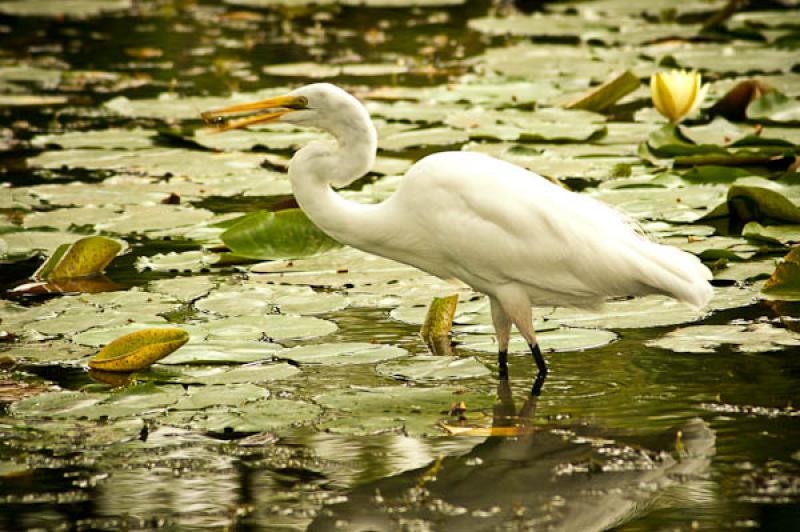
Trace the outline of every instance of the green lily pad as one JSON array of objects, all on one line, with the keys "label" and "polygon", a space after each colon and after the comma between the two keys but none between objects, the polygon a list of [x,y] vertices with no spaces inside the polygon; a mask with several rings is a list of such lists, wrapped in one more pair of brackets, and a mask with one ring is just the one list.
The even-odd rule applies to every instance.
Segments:
[{"label": "green lily pad", "polygon": [[[562,327],[554,330],[537,331],[537,339],[543,352],[557,352],[580,351],[605,346],[617,339],[617,335],[607,330]],[[483,352],[496,353],[498,349],[495,337],[491,335],[481,334],[471,334],[458,337],[460,349]],[[509,353],[530,353],[530,349],[525,340],[518,336],[513,336],[509,346]]]},{"label": "green lily pad", "polygon": [[795,246],[777,265],[774,272],[764,285],[762,292],[764,295],[771,299],[796,301],[794,300],[800,300],[800,246]]},{"label": "green lily pad", "polygon": [[103,348],[89,363],[90,368],[107,371],[126,372],[138,371],[147,368],[155,362],[165,357],[186,343],[189,339],[189,335],[184,329],[151,328],[128,334],[115,340]]},{"label": "green lily pad", "polygon": [[268,390],[262,387],[251,384],[231,384],[233,385],[196,387],[189,395],[170,407],[176,410],[198,410],[221,405],[237,407],[249,402],[267,398],[270,394]]},{"label": "green lily pad", "polygon": [[21,400],[11,405],[10,410],[15,416],[23,416],[51,418],[71,417],[71,412],[96,404],[107,398],[109,394],[87,393],[68,391],[56,391],[41,394]]},{"label": "green lily pad", "polygon": [[83,238],[73,243],[60,246],[36,272],[33,277],[44,280],[54,280],[76,278],[97,274],[103,271],[123,248],[122,244],[109,238],[99,236]]},{"label": "green lily pad", "polygon": [[37,135],[31,141],[34,146],[45,148],[56,146],[62,149],[108,149],[127,150],[153,148],[153,140],[157,132],[138,128],[136,129],[111,129],[91,131],[76,131],[50,135]]},{"label": "green lily pad", "polygon": [[317,318],[308,317],[277,315],[263,315],[265,316],[235,317],[226,318],[204,322],[200,326],[208,331],[208,339],[219,341],[259,340],[266,336],[275,341],[290,339],[308,338],[327,335],[338,329],[333,322]]},{"label": "green lily pad", "polygon": [[693,353],[707,353],[714,352],[720,345],[731,345],[736,351],[745,352],[764,352],[775,351],[800,346],[800,335],[783,328],[778,328],[766,323],[755,323],[735,325],[701,325],[677,329],[658,339],[646,342],[648,346],[657,347],[678,352]]},{"label": "green lily pad", "polygon": [[761,280],[768,279],[775,269],[775,260],[771,258],[762,260],[752,260],[744,262],[727,262],[723,268],[715,272],[714,278],[722,280],[732,280],[741,283],[751,283]]},{"label": "green lily pad", "polygon": [[331,409],[336,417],[319,425],[327,432],[358,435],[373,434],[390,431],[402,431],[411,436],[437,436],[442,434],[436,426],[437,422],[446,416],[454,403],[464,400],[472,411],[490,407],[494,400],[493,396],[465,392],[459,388],[443,386],[435,388],[424,388],[405,386],[386,386],[384,387],[348,387],[314,397],[315,402],[327,409]]},{"label": "green lily pad", "polygon": [[174,404],[186,395],[184,388],[178,385],[157,385],[153,383],[143,383],[122,389],[111,394],[102,402],[71,410],[68,416],[76,418],[99,419],[114,419],[133,416],[141,416],[151,412],[163,413],[164,409]]},{"label": "green lily pad", "polygon": [[178,277],[170,279],[163,279],[150,282],[148,286],[149,291],[169,296],[181,302],[190,302],[206,295],[215,285],[214,280],[206,276],[189,276],[185,277]]},{"label": "green lily pad", "polygon": [[236,409],[227,408],[223,411],[198,414],[191,420],[191,426],[196,430],[219,433],[228,431],[248,433],[255,432],[273,431],[294,425],[307,423],[314,420],[320,415],[321,409],[316,405],[301,401],[281,399],[269,399],[255,402]]},{"label": "green lily pad", "polygon": [[17,16],[35,16],[59,18],[64,17],[86,18],[109,12],[129,10],[132,6],[131,0],[16,0],[0,2],[0,13]]},{"label": "green lily pad", "polygon": [[222,234],[221,238],[234,254],[244,257],[263,259],[295,258],[322,253],[340,246],[340,244],[329,237],[314,225],[300,209],[289,209],[276,212],[260,212],[247,215],[234,224]]},{"label": "green lily pad", "polygon": [[742,236],[748,239],[782,245],[790,245],[800,243],[800,224],[790,225],[785,225],[763,226],[757,222],[749,222],[742,230]]},{"label": "green lily pad", "polygon": [[300,346],[285,350],[276,355],[279,359],[284,359],[301,364],[331,366],[375,363],[404,356],[408,354],[406,350],[396,346],[377,344],[353,342],[318,344]]},{"label": "green lily pad", "polygon": [[220,368],[221,367],[203,370],[192,370],[185,372],[185,377],[178,378],[177,381],[213,385],[223,385],[268,382],[289,379],[300,373],[299,369],[287,363],[269,363],[271,364],[249,365],[243,366],[232,369]]},{"label": "green lily pad", "polygon": [[490,375],[490,371],[476,359],[472,357],[440,356],[419,355],[406,360],[394,361],[382,363],[377,368],[378,374],[398,379],[419,382],[427,382],[476,378]]},{"label": "green lily pad", "polygon": [[219,255],[203,251],[188,251],[186,252],[174,252],[162,253],[147,257],[139,257],[136,262],[136,268],[140,271],[153,271],[181,273],[186,273],[206,271],[219,260]]},{"label": "green lily pad", "polygon": [[278,344],[256,341],[242,341],[216,342],[204,341],[200,343],[191,343],[161,360],[160,364],[170,365],[197,364],[205,365],[212,364],[236,364],[270,360],[282,349]]},{"label": "green lily pad", "polygon": [[512,110],[492,111],[481,110],[450,113],[445,122],[454,127],[462,129],[473,139],[489,139],[511,141],[518,140],[522,142],[584,142],[602,137],[605,133],[604,116],[584,110],[555,109],[543,109],[532,112]]},{"label": "green lily pad", "polygon": [[772,90],[751,102],[747,108],[747,115],[750,120],[768,120],[772,122],[796,122],[800,121],[800,100],[793,98],[789,98],[779,91]]}]

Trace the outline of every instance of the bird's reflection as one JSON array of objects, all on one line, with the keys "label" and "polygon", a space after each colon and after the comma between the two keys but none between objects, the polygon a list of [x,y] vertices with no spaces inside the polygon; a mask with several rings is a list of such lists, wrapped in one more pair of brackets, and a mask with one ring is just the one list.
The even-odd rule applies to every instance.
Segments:
[{"label": "bird's reflection", "polygon": [[[486,530],[511,525],[523,529],[574,530],[601,530],[619,523],[640,511],[644,504],[669,486],[690,480],[707,468],[714,449],[714,434],[702,420],[695,419],[655,437],[622,436],[590,427],[553,427],[534,423],[538,397],[529,395],[517,410],[508,382],[504,380],[498,384],[498,400],[494,406],[492,426],[472,431],[465,427],[453,434],[489,436],[468,454],[443,458],[431,465],[363,485],[348,493],[348,501],[324,508],[310,526],[310,530],[386,531],[403,530],[415,523],[419,529],[452,530]],[[680,458],[673,448],[680,430]]]}]

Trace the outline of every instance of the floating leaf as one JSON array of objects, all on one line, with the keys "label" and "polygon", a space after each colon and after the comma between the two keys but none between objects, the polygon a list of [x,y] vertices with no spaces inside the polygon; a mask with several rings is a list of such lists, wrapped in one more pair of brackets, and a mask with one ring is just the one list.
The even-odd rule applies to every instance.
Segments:
[{"label": "floating leaf", "polygon": [[381,364],[377,367],[378,374],[399,379],[423,382],[476,378],[490,375],[490,371],[474,357],[439,356],[421,355],[406,360],[392,361]]},{"label": "floating leaf", "polygon": [[276,212],[259,212],[247,215],[234,224],[220,236],[223,241],[236,255],[259,259],[297,258],[322,253],[340,246],[340,244],[328,236],[315,226],[300,209],[288,209]]},{"label": "floating leaf", "polygon": [[748,222],[742,230],[742,236],[748,239],[757,240],[780,245],[786,245],[800,243],[800,224],[794,225],[786,225],[764,226],[756,222]]},{"label": "floating leaf", "polygon": [[128,334],[115,340],[103,348],[89,363],[90,368],[107,371],[130,372],[145,369],[160,359],[165,357],[183,345],[189,340],[189,334],[182,329],[172,328],[150,328]]},{"label": "floating leaf", "polygon": [[403,431],[410,436],[427,435],[442,435],[436,425],[439,420],[447,415],[453,403],[462,400],[469,404],[472,411],[493,406],[494,395],[469,392],[454,387],[440,386],[433,388],[424,388],[404,386],[385,386],[383,387],[346,387],[314,397],[316,403],[334,412],[338,417],[322,423],[322,428],[329,432],[360,435],[373,434],[390,431]]},{"label": "floating leaf", "polygon": [[241,366],[233,369],[221,368],[214,368],[210,370],[195,370],[187,371],[185,377],[178,377],[177,382],[198,383],[209,385],[220,385],[267,382],[288,379],[300,373],[298,368],[286,363],[270,363],[272,364],[249,365]]},{"label": "floating leaf", "polygon": [[775,122],[795,122],[800,121],[800,100],[788,97],[779,91],[773,90],[765,93],[763,96],[752,101],[747,108],[747,115],[750,120],[767,120]]},{"label": "floating leaf", "polygon": [[91,16],[96,16],[106,12],[122,11],[131,8],[131,0],[17,0],[0,2],[0,13],[19,16],[37,16],[58,18],[69,17],[83,18]]},{"label": "floating leaf", "polygon": [[[618,336],[607,330],[562,327],[554,330],[537,331],[537,339],[543,352],[557,352],[578,351],[600,347],[613,342]],[[484,334],[469,334],[464,336],[458,335],[459,347],[468,350],[492,353],[496,353],[498,349],[495,336]],[[525,340],[518,336],[514,336],[509,344],[508,351],[512,353],[530,354],[530,349]]]},{"label": "floating leaf", "polygon": [[161,364],[171,365],[190,364],[237,364],[254,362],[272,359],[281,348],[278,344],[256,341],[233,341],[223,342],[203,341],[199,343],[190,343],[160,361]]},{"label": "floating leaf", "polygon": [[767,323],[754,323],[743,325],[701,325],[681,328],[671,332],[659,339],[646,342],[646,345],[686,353],[707,353],[714,352],[720,345],[733,345],[738,352],[766,352],[780,350],[790,347],[800,347],[800,334],[790,332],[786,329],[775,327]]},{"label": "floating leaf", "polygon": [[762,293],[771,299],[796,301],[794,300],[800,300],[800,246],[795,246],[777,265],[774,272],[764,285]]},{"label": "floating leaf", "polygon": [[395,346],[376,344],[352,342],[320,344],[300,346],[285,350],[277,354],[278,358],[290,360],[300,364],[334,366],[342,365],[375,363],[404,356],[408,354],[406,350]]},{"label": "floating leaf", "polygon": [[316,405],[302,401],[279,399],[269,399],[255,402],[237,409],[228,408],[223,411],[198,414],[192,420],[190,425],[197,430],[219,433],[230,431],[243,433],[272,431],[282,428],[311,421],[319,416],[321,409]]},{"label": "floating leaf", "polygon": [[94,236],[81,239],[71,244],[62,244],[34,274],[34,278],[46,280],[60,280],[84,277],[100,273],[104,270],[122,249],[122,245],[115,240],[100,236]]},{"label": "floating leaf", "polygon": [[241,406],[245,403],[269,397],[270,393],[267,389],[253,384],[233,384],[231,385],[215,385],[200,387],[195,387],[191,394],[172,406],[176,410],[197,410],[219,405]]},{"label": "floating leaf", "polygon": [[639,88],[641,84],[639,79],[629,71],[625,71],[586,93],[564,104],[563,107],[570,109],[581,109],[590,111],[601,112],[605,110],[627,95]]}]

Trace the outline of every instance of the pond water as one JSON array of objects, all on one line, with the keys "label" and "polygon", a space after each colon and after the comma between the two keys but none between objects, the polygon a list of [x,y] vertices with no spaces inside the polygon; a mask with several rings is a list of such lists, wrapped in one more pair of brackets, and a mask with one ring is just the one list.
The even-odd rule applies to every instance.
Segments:
[{"label": "pond water", "polygon": [[[176,0],[24,0],[0,2],[0,363],[0,530],[54,529],[431,530],[577,530],[796,529],[800,524],[800,324],[797,295],[761,293],[779,258],[800,242],[800,182],[796,160],[800,134],[800,6],[789,0],[760,3],[703,28],[728,3],[720,0],[673,1],[501,2],[446,0],[227,0],[223,2]],[[364,203],[386,199],[413,160],[446,149],[482,151],[514,162],[626,210],[655,237],[699,255],[715,272],[715,298],[703,313],[659,297],[610,302],[602,312],[535,308],[536,325],[551,371],[540,398],[528,396],[536,368],[518,337],[511,344],[509,383],[499,382],[488,304],[483,296],[398,264],[344,248],[293,260],[253,261],[220,252],[226,222],[248,213],[292,206],[285,167],[294,149],[320,134],[280,126],[214,135],[204,130],[198,113],[236,101],[274,95],[311,81],[335,81],[360,97],[373,115],[381,138],[375,170],[341,193]],[[39,291],[16,290],[58,246],[95,233],[115,238],[125,247],[100,280]],[[146,371],[123,377],[88,371],[87,362],[97,349],[125,333],[149,327],[179,327],[189,332],[189,343]],[[710,92],[699,110],[675,130],[651,107],[648,76],[671,66],[701,70]],[[418,331],[433,296],[459,295],[449,356],[430,354]],[[643,82],[603,113],[562,107],[625,69]],[[776,90],[747,108],[747,119],[715,115],[713,105],[739,82],[755,77]]]}]

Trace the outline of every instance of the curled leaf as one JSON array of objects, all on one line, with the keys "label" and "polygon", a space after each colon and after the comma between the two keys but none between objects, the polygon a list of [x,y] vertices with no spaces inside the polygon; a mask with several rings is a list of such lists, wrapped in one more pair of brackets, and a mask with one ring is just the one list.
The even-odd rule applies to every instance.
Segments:
[{"label": "curled leaf", "polygon": [[71,244],[62,244],[34,274],[34,278],[41,280],[58,280],[79,278],[98,274],[104,270],[122,249],[122,245],[115,240],[100,236],[83,238]]},{"label": "curled leaf", "polygon": [[456,294],[440,298],[434,297],[428,309],[426,317],[421,329],[420,333],[426,340],[432,338],[442,336],[446,336],[450,333],[458,301],[458,296]]},{"label": "curled leaf", "polygon": [[639,88],[640,84],[640,79],[629,71],[625,71],[577,98],[565,103],[563,107],[569,109],[581,109],[591,111],[600,112],[610,107],[625,96]]},{"label": "curled leaf", "polygon": [[753,79],[748,79],[738,83],[710,108],[710,113],[714,115],[720,115],[730,120],[737,121],[745,120],[747,117],[747,109],[751,102],[758,99],[770,90],[769,86],[761,81]]},{"label": "curled leaf", "polygon": [[173,352],[186,343],[190,335],[182,329],[174,328],[149,328],[119,337],[101,349],[95,357],[88,362],[91,369],[115,372],[130,372],[144,369]]}]

